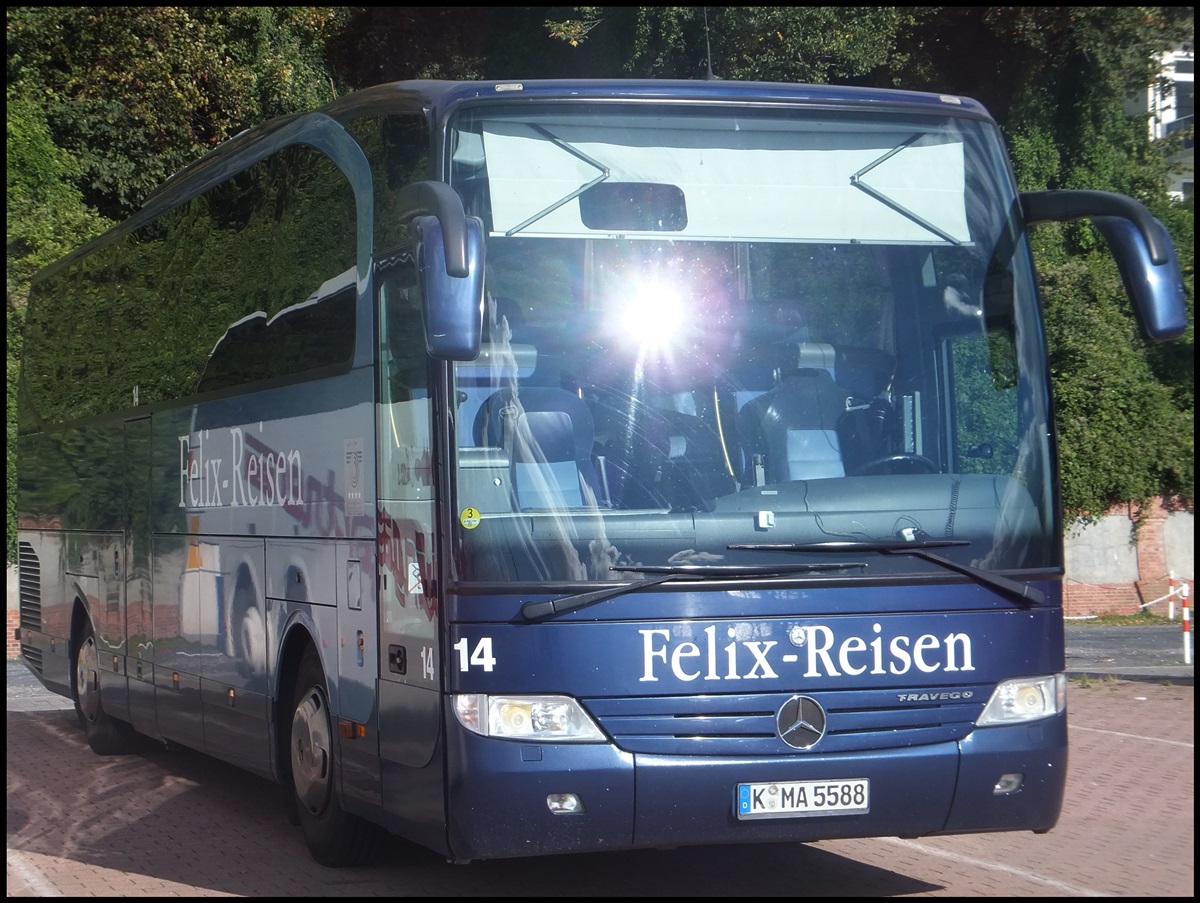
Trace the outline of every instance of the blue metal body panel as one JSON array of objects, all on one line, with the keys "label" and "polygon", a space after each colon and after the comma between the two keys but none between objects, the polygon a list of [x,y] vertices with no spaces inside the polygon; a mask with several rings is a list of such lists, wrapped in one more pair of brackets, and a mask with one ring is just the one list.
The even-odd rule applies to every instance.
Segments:
[{"label": "blue metal body panel", "polygon": [[[625,596],[542,623],[523,623],[517,612],[527,597],[457,597],[450,601],[446,679],[449,693],[560,694],[577,698],[609,739],[609,743],[540,745],[486,738],[467,732],[447,710],[447,781],[451,852],[460,859],[705,843],[763,842],[1050,828],[1058,817],[1066,759],[1066,714],[1019,726],[974,727],[997,683],[1013,676],[1055,674],[1065,666],[1057,584],[1045,583],[1048,606],[1022,610],[983,587],[964,584],[821,589],[819,615],[810,589],[648,592]],[[739,821],[735,813],[735,787],[742,783],[854,779],[871,781],[869,813]],[[809,695],[823,706],[829,723],[822,739],[805,751],[787,746],[776,729],[776,712],[795,694]],[[578,793],[585,811],[555,816],[545,805],[548,793]],[[1024,773],[1023,789],[1003,796],[992,793],[1001,774]],[[486,639],[494,662],[485,668],[464,654]]]},{"label": "blue metal body panel", "polygon": [[[533,745],[486,739],[465,731],[450,719],[448,801],[451,853],[456,860],[704,844],[810,841],[844,837],[909,836],[1020,829],[1047,830],[1058,820],[1066,762],[1066,715],[1029,725],[979,729],[962,743],[944,742],[901,748],[838,754],[798,753],[774,758],[688,755],[630,755],[610,745]],[[738,783],[837,780],[866,777],[871,783],[870,813],[739,821],[734,811]],[[566,815],[551,814],[546,805],[547,794],[576,792],[585,811]],[[992,789],[1001,774],[1016,771],[1026,775],[1022,791],[996,796]]]}]

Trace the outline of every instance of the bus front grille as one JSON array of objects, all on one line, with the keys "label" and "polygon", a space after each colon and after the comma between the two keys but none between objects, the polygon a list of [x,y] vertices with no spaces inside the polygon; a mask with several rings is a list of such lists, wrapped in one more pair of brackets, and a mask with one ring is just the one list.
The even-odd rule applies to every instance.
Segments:
[{"label": "bus front grille", "polygon": [[[794,755],[799,752],[779,738],[775,716],[794,693],[771,694],[588,698],[584,704],[619,748],[633,753],[729,756]],[[802,754],[834,753],[917,746],[960,740],[970,733],[991,692],[991,685],[970,685],[931,691],[929,687],[864,690],[818,691],[803,694],[818,700],[827,715],[823,738]]]}]

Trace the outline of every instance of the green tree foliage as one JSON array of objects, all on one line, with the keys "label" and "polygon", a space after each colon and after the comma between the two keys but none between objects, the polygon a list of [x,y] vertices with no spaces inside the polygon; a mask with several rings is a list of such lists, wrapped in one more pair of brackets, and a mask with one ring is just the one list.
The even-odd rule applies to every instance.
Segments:
[{"label": "green tree foliage", "polygon": [[80,169],[73,157],[54,143],[42,106],[22,93],[20,89],[9,86],[7,91],[6,176],[7,204],[7,286],[10,303],[36,271],[110,226],[112,222],[102,218],[85,205],[75,180],[80,176]]},{"label": "green tree foliage", "polygon": [[[721,79],[820,83],[849,81],[872,71],[889,59],[899,31],[912,25],[918,16],[897,7],[779,7],[714,7],[705,14],[695,7],[644,8],[637,27],[630,74],[693,77],[706,73],[697,64],[705,65],[711,47],[712,74]],[[697,49],[705,51],[698,59]]]},{"label": "green tree foliage", "polygon": [[1171,386],[1155,378],[1145,347],[1129,315],[1126,296],[1113,262],[1103,255],[1076,256],[1046,270],[1043,280],[1057,412],[1062,486],[1078,516],[1099,516],[1116,501],[1143,500],[1165,491],[1185,492],[1194,482],[1192,412],[1176,405]]},{"label": "green tree foliage", "polygon": [[7,139],[6,148],[7,226],[7,416],[6,467],[7,560],[15,560],[16,548],[15,494],[17,473],[15,460],[16,398],[24,308],[29,281],[34,272],[105,229],[110,224],[85,205],[75,182],[79,172],[72,157],[54,144],[41,106],[23,95],[20,89],[10,85],[7,91]]},{"label": "green tree foliage", "polygon": [[[1062,493],[1067,512],[1084,518],[1098,516],[1113,505],[1163,495],[1194,504],[1194,331],[1167,346],[1144,342],[1103,240],[1088,223],[1074,223],[1034,229],[1034,243],[1042,279],[1062,463]],[[1127,114],[1128,98],[1144,93],[1157,76],[1157,54],[1192,36],[1190,9],[1097,7],[1039,9],[1024,23],[1009,9],[989,10],[983,21],[1001,42],[1018,47],[1026,58],[1023,70],[1004,69],[998,82],[1010,87],[994,100],[1013,147],[1015,166],[1022,189],[1096,188],[1129,194],[1145,202],[1170,229],[1185,276],[1190,323],[1194,323],[1194,204],[1170,200],[1166,192],[1169,154],[1150,140],[1146,119]]]},{"label": "green tree foliage", "polygon": [[548,18],[545,24],[549,37],[577,49],[598,70],[596,74],[675,78],[714,78],[819,83],[842,82],[867,75],[894,58],[899,37],[930,15],[932,8],[879,7],[780,7],[575,7],[564,11],[568,18]]},{"label": "green tree foliage", "polygon": [[408,79],[474,79],[497,76],[485,73],[486,45],[493,30],[492,23],[502,23],[509,17],[505,32],[538,35],[538,24],[522,16],[523,8],[427,7],[351,7],[346,25],[329,43],[327,55],[328,64],[339,80],[355,88]]},{"label": "green tree foliage", "polygon": [[324,42],[345,22],[345,8],[293,7],[46,7],[8,7],[8,80],[35,86],[56,143],[77,160],[84,199],[108,216],[121,219],[170,174],[240,130],[276,115],[310,108],[332,97],[333,90],[324,63]]}]

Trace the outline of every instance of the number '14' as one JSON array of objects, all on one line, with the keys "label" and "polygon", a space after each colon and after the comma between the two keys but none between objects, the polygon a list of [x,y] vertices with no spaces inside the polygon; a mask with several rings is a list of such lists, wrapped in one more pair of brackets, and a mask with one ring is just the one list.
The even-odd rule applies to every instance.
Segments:
[{"label": "number '14'", "polygon": [[496,662],[492,649],[492,638],[483,636],[476,644],[472,651],[467,638],[463,638],[456,642],[453,647],[458,654],[459,670],[465,673],[472,666],[481,666],[485,672],[492,672]]},{"label": "number '14'", "polygon": [[422,670],[422,677],[427,680],[431,681],[435,679],[435,670],[434,651],[431,646],[421,646]]}]

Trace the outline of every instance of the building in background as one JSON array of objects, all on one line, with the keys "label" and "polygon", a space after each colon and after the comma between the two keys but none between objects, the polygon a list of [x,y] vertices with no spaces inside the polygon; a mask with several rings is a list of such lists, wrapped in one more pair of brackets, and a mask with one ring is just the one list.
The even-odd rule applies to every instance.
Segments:
[{"label": "building in background", "polygon": [[1192,197],[1194,182],[1194,43],[1189,42],[1170,52],[1163,54],[1160,79],[1146,90],[1144,110],[1139,101],[1134,112],[1145,112],[1149,114],[1149,126],[1152,138],[1159,140],[1179,139],[1179,146],[1171,151],[1170,160],[1178,166],[1171,176],[1169,190],[1176,198]]}]

